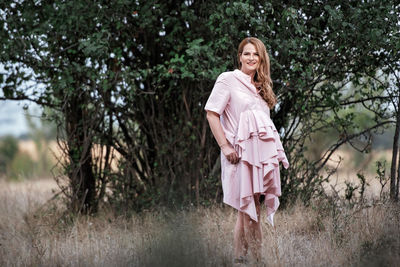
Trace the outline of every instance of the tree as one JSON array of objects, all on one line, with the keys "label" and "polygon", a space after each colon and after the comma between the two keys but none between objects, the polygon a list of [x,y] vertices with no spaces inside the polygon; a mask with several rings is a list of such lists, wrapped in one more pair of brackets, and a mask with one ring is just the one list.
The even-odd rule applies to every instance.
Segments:
[{"label": "tree", "polygon": [[53,116],[65,130],[62,142],[66,147],[66,160],[65,171],[69,178],[70,186],[63,191],[71,197],[70,204],[74,211],[92,212],[96,210],[96,177],[94,177],[92,161],[93,130],[97,125],[96,117],[101,115],[93,111],[89,87],[90,75],[94,70],[86,65],[87,56],[81,50],[77,50],[78,46],[82,44],[91,25],[86,24],[83,14],[90,14],[91,10],[89,6],[82,2],[73,1],[64,3],[60,2],[42,2],[25,1],[20,3],[13,1],[3,1],[1,5],[2,14],[1,27],[1,43],[2,49],[1,60],[7,73],[2,75],[4,99],[17,100],[31,100],[43,106],[54,109],[59,116]]},{"label": "tree", "polygon": [[[54,118],[66,133],[59,136],[66,153],[65,170],[71,185],[63,191],[69,194],[74,211],[94,212],[106,193],[106,185],[110,190],[107,200],[125,208],[139,209],[158,203],[182,204],[203,203],[220,200],[218,165],[219,152],[208,127],[203,108],[218,73],[236,68],[236,45],[247,36],[256,36],[266,43],[272,59],[272,76],[279,103],[271,115],[281,134],[292,167],[282,174],[283,202],[296,196],[307,202],[321,190],[320,184],[328,178],[320,174],[330,156],[341,145],[393,121],[389,118],[377,118],[374,125],[362,128],[354,124],[352,114],[342,110],[371,101],[363,95],[346,93],[346,84],[358,82],[362,78],[386,66],[375,54],[383,44],[382,38],[377,38],[377,31],[383,36],[398,29],[398,19],[393,11],[398,7],[389,2],[367,1],[301,1],[284,3],[277,1],[266,3],[262,1],[90,1],[24,1],[20,3],[4,0],[1,5],[0,61],[8,72],[2,74],[4,99],[27,99],[55,110]],[[322,158],[312,161],[304,157],[305,142],[311,133],[324,130],[328,126],[337,130],[337,138]],[[115,149],[120,156],[117,169],[110,168]],[[368,91],[368,87],[360,83],[360,89]]]}]

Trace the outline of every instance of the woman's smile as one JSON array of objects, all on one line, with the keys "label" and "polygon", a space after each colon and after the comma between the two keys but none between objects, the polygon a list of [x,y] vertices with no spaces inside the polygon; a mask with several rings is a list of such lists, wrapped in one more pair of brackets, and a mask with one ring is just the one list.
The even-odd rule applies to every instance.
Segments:
[{"label": "woman's smile", "polygon": [[240,56],[241,67],[241,71],[249,75],[254,75],[258,67],[259,63],[259,56],[258,52],[256,48],[253,44],[249,43],[244,46],[243,51]]}]

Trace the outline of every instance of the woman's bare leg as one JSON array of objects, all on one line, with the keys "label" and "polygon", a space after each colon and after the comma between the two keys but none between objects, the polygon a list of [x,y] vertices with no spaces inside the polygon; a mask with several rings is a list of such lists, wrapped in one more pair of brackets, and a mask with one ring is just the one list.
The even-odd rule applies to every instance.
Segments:
[{"label": "woman's bare leg", "polygon": [[261,259],[262,236],[261,226],[260,219],[260,209],[259,194],[258,194],[254,196],[254,197],[256,208],[258,222],[255,221],[250,218],[247,214],[243,214],[244,234],[250,248],[256,260],[260,261]]},{"label": "woman's bare leg", "polygon": [[245,236],[244,229],[244,216],[245,214],[239,211],[238,210],[238,214],[236,223],[234,231],[234,248],[235,258],[237,259],[241,257],[242,256],[246,256],[247,252],[248,246]]}]

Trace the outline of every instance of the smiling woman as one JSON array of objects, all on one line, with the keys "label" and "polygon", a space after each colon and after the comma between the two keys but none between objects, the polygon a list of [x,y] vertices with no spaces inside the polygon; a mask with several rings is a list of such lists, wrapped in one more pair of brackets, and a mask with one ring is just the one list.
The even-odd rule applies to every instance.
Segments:
[{"label": "smiling woman", "polygon": [[256,260],[261,261],[261,245],[262,241],[260,219],[260,196],[264,194],[268,222],[273,225],[273,216],[279,205],[278,198],[281,194],[279,167],[281,161],[286,169],[289,165],[277,131],[270,117],[270,109],[276,104],[276,98],[272,90],[272,84],[270,76],[270,61],[264,45],[258,38],[246,38],[240,44],[238,50],[239,69],[221,74],[217,80],[205,107],[210,127],[215,138],[221,149],[222,184],[225,203],[238,210],[234,236],[235,262],[243,263],[247,261],[246,256],[248,248],[250,248]]},{"label": "smiling woman", "polygon": [[243,72],[249,75],[255,71],[256,71],[258,66],[259,66],[259,56],[258,52],[256,48],[253,44],[249,43],[248,43],[244,45],[243,50],[239,57],[241,69],[242,71]]}]

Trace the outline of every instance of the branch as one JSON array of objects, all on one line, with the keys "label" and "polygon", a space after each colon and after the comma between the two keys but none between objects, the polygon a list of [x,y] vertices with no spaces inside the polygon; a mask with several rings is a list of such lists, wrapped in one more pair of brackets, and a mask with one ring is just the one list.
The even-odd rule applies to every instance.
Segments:
[{"label": "branch", "polygon": [[[376,100],[376,99],[385,100],[389,98],[390,97],[380,96],[377,96],[373,97],[368,97],[364,99],[355,100],[351,101],[340,102],[339,104],[342,106],[344,106],[354,104],[363,103],[367,101]],[[331,106],[323,105],[317,105],[314,107],[319,108],[327,108]]]},{"label": "branch", "polygon": [[387,124],[393,123],[396,121],[388,120],[390,121],[385,121],[377,124],[361,132],[349,135],[347,135],[329,148],[320,159],[315,162],[315,164],[317,164],[322,160],[323,160],[321,164],[316,168],[318,172],[319,171],[324,167],[327,162],[334,152],[343,144],[356,137],[363,135],[372,130],[380,127]]},{"label": "branch", "polygon": [[48,107],[52,108],[56,110],[60,110],[58,106],[47,102],[45,102],[39,99],[32,99],[27,96],[18,96],[14,97],[0,97],[0,102],[1,100],[6,101],[4,100],[20,101],[25,100],[33,102],[39,105]]}]

